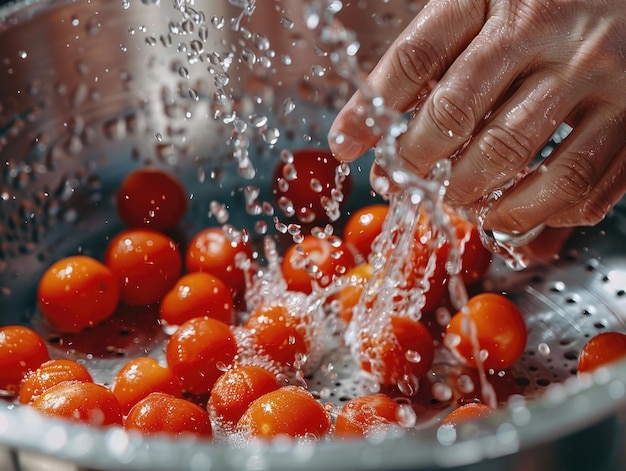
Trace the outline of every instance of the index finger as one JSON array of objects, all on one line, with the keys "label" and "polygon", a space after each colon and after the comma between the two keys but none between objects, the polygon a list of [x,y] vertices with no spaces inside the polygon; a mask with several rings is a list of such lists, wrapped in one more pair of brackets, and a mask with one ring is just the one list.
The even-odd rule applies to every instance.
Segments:
[{"label": "index finger", "polygon": [[430,84],[440,78],[454,60],[480,31],[485,19],[485,2],[477,2],[473,0],[431,0],[390,47],[366,79],[367,90],[358,90],[336,116],[329,133],[329,147],[337,159],[344,161],[352,161],[374,145],[381,137],[368,119],[372,114],[373,107],[372,100],[379,97],[384,100],[385,106],[399,112],[405,112],[430,90]]}]

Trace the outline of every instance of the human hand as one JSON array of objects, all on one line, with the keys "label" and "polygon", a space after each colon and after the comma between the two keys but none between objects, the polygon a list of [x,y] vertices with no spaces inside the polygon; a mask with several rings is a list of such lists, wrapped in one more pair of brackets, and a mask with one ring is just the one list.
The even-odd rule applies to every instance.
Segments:
[{"label": "human hand", "polygon": [[[436,161],[453,156],[452,172],[446,196],[449,204],[459,206],[476,206],[483,196],[501,187],[524,171],[561,123],[565,121],[575,129],[546,160],[497,200],[483,226],[507,233],[522,233],[542,224],[557,227],[596,224],[626,192],[626,2],[622,0],[550,0],[531,2],[520,0],[431,0],[392,45],[366,80],[373,96],[382,97],[389,108],[402,112],[415,108],[406,132],[397,141],[398,154],[417,174],[425,176]],[[336,157],[344,162],[354,160],[380,139],[365,120],[370,101],[359,90],[338,114],[329,132],[329,144]]]}]

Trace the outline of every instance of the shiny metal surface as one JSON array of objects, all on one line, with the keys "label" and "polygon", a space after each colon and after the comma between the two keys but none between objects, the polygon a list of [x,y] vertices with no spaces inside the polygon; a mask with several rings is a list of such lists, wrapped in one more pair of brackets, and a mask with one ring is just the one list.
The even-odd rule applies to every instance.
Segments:
[{"label": "shiny metal surface", "polygon": [[[107,236],[117,231],[112,198],[119,181],[130,169],[147,163],[168,168],[183,180],[194,197],[182,230],[191,232],[212,222],[209,203],[218,200],[230,204],[232,223],[253,229],[255,219],[245,212],[240,187],[251,182],[237,173],[230,126],[222,118],[234,110],[247,121],[251,159],[260,173],[251,181],[263,183],[281,148],[323,145],[334,110],[349,96],[350,88],[329,73],[316,76],[311,65],[329,66],[323,52],[312,47],[313,32],[300,24],[307,2],[273,1],[240,20],[252,34],[243,36],[220,21],[238,15],[237,2],[195,2],[193,8],[207,16],[183,15],[174,2],[131,1],[126,10],[119,1],[41,1],[20,2],[0,9],[0,281],[0,324],[24,323],[52,337],[38,319],[34,299],[37,280],[50,261],[81,248],[97,256]],[[117,429],[101,431],[44,418],[6,401],[0,403],[0,471],[163,470],[236,470],[489,469],[620,469],[626,465],[623,416],[626,412],[626,364],[579,381],[573,375],[578,350],[589,336],[606,329],[626,330],[626,252],[622,243],[626,234],[626,214],[621,206],[600,227],[577,230],[568,236],[558,258],[550,257],[522,272],[512,272],[503,264],[495,263],[487,281],[489,289],[506,291],[527,313],[529,344],[515,371],[516,379],[535,400],[513,403],[477,427],[464,428],[449,445],[432,427],[378,442],[345,442],[253,444],[242,448],[190,440],[140,439]],[[137,354],[162,355],[163,333],[137,324],[111,325],[109,330],[78,336],[70,346],[51,342],[51,353],[88,361],[95,380],[107,384],[124,359]],[[361,7],[344,20],[367,37],[363,42],[375,57],[412,12],[412,2],[387,2],[381,8],[393,7],[403,14],[388,13],[380,30],[370,25],[380,23]],[[359,392],[358,374],[343,351],[334,352],[338,377],[315,374],[308,382],[315,391],[327,391],[329,401],[340,401]],[[236,100],[223,105],[216,94],[224,85],[214,52],[221,58],[234,55],[226,87]],[[353,167],[360,191],[367,195],[368,158]],[[273,56],[253,39],[258,32],[272,44]],[[245,62],[245,47],[258,57],[252,64]],[[286,99],[293,99],[294,109],[286,113]],[[259,116],[267,117],[267,124],[255,127]],[[110,335],[104,345],[92,336]],[[272,144],[275,129],[280,131],[277,144]],[[372,56],[363,56],[365,68]]]}]

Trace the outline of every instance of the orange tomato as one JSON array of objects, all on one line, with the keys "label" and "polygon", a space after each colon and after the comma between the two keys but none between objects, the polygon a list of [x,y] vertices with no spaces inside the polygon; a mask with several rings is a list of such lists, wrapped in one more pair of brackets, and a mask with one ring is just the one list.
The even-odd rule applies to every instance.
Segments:
[{"label": "orange tomato", "polygon": [[398,424],[402,406],[388,396],[379,394],[356,397],[349,400],[341,409],[335,420],[335,435],[341,437],[364,437],[373,432],[386,428],[393,424]]},{"label": "orange tomato", "polygon": [[58,384],[48,389],[32,402],[32,407],[45,415],[59,417],[95,426],[122,425],[122,416],[118,400],[110,390],[103,386],[92,382],[72,381],[67,381]]},{"label": "orange tomato", "polygon": [[198,395],[205,394],[209,392],[217,379],[233,362],[237,354],[238,348],[234,337],[228,325],[215,319],[206,316],[191,319],[179,326],[167,342],[166,351],[166,357],[167,363],[178,379],[184,391]]},{"label": "orange tomato", "polygon": [[372,373],[379,383],[385,385],[402,385],[407,383],[408,387],[416,387],[418,379],[424,376],[431,368],[434,358],[434,346],[432,338],[427,328],[420,322],[409,318],[393,315],[389,317],[390,331],[377,330],[363,332],[364,340],[358,345],[360,365],[363,370]]},{"label": "orange tomato", "polygon": [[472,338],[474,330],[484,367],[488,369],[501,370],[509,367],[518,360],[525,348],[527,339],[527,331],[523,315],[515,304],[504,296],[496,293],[481,293],[469,299],[466,308],[466,312],[460,311],[454,315],[446,328],[444,343],[467,365],[476,367],[476,360]]},{"label": "orange tomato", "polygon": [[442,425],[453,425],[457,426],[461,424],[482,418],[492,413],[495,409],[485,404],[474,402],[464,404],[448,413],[442,420]]},{"label": "orange tomato", "polygon": [[595,336],[588,340],[581,350],[578,360],[578,373],[589,372],[601,366],[604,366],[626,357],[626,334],[619,332],[604,332]]},{"label": "orange tomato", "polygon": [[255,344],[255,354],[267,355],[269,359],[283,366],[292,365],[298,354],[306,354],[309,349],[309,344],[305,336],[306,329],[301,320],[284,305],[276,304],[261,306],[254,310],[246,321],[244,327],[251,335]]},{"label": "orange tomato", "polygon": [[341,318],[346,324],[350,322],[352,318],[353,309],[359,301],[360,297],[365,285],[373,277],[373,269],[372,265],[368,263],[364,263],[351,268],[345,275],[348,283],[332,298],[340,303],[340,309],[339,314]]},{"label": "orange tomato", "polygon": [[116,375],[111,390],[118,399],[123,414],[127,414],[134,405],[149,394],[153,392],[163,392],[178,397],[182,397],[182,390],[178,379],[170,369],[159,364],[155,359],[148,357],[138,357],[130,360],[123,365]]},{"label": "orange tomato", "polygon": [[128,229],[118,234],[110,241],[105,254],[105,262],[115,276],[120,287],[121,299],[127,305],[146,305],[159,301],[174,285],[180,276],[182,268],[182,258],[177,244],[169,237],[159,232],[148,229]]},{"label": "orange tomato", "polygon": [[371,252],[374,239],[382,232],[382,227],[389,210],[389,206],[385,204],[372,204],[355,210],[350,216],[346,222],[343,232],[343,238],[347,246],[353,247],[367,262],[368,257]]},{"label": "orange tomato", "polygon": [[302,292],[308,294],[312,292],[312,284],[315,280],[322,287],[329,285],[335,277],[344,275],[355,263],[351,252],[336,238],[337,244],[326,239],[321,239],[313,235],[306,235],[301,243],[289,246],[284,255],[281,267],[283,275],[289,290]]},{"label": "orange tomato", "polygon": [[246,242],[237,240],[230,240],[223,228],[219,227],[211,227],[201,231],[193,237],[187,249],[185,259],[187,271],[192,272],[208,272],[222,280],[231,290],[233,295],[240,294],[245,287],[245,279],[244,272],[238,266],[237,262],[240,257],[252,259],[252,250]]},{"label": "orange tomato", "polygon": [[39,282],[37,295],[39,308],[44,317],[49,321],[52,326],[64,332],[77,332],[101,322],[112,315],[118,304],[120,297],[120,292],[116,278],[109,268],[91,257],[79,255],[64,258],[56,262],[46,270]]},{"label": "orange tomato", "polygon": [[127,430],[135,430],[147,436],[161,433],[165,433],[175,437],[187,435],[194,435],[206,438],[212,437],[212,427],[207,412],[197,405],[188,400],[160,392],[152,392],[134,405],[126,418],[124,425]]},{"label": "orange tomato", "polygon": [[175,227],[185,214],[187,207],[187,194],[180,182],[171,174],[162,170],[154,168],[142,168],[132,172],[123,180],[116,194],[116,207],[119,217],[127,226],[151,228],[155,230],[167,230]]},{"label": "orange tomato", "polygon": [[269,438],[285,435],[295,438],[302,437],[312,437],[321,438],[329,431],[331,423],[329,415],[320,403],[306,390],[297,386],[285,386],[265,394],[252,402],[238,423],[238,429],[254,437]]},{"label": "orange tomato", "polygon": [[185,275],[178,280],[174,286],[162,299],[160,303],[160,318],[164,323],[172,325],[179,325],[195,317],[208,316],[229,324],[233,323],[234,303],[230,289],[218,278],[209,273],[199,272],[193,272]]},{"label": "orange tomato", "polygon": [[44,363],[36,370],[26,375],[21,385],[19,395],[19,402],[23,404],[31,403],[47,390],[56,385],[66,381],[93,382],[92,377],[86,368],[82,365],[72,360],[66,359],[53,359]]},{"label": "orange tomato", "polygon": [[26,374],[39,368],[42,364],[50,359],[46,345],[42,338],[33,330],[23,326],[15,325],[0,327],[0,389],[8,392],[12,394],[18,394],[21,383]]},{"label": "orange tomato", "polygon": [[227,371],[219,377],[212,389],[207,405],[210,418],[226,429],[232,430],[252,402],[263,395],[280,387],[275,374],[262,367],[250,365],[242,365]]},{"label": "orange tomato", "polygon": [[337,195],[339,188],[336,182],[336,171],[339,163],[328,150],[313,148],[294,150],[292,154],[293,159],[281,160],[274,169],[272,190],[278,206],[288,218],[296,218],[300,223],[305,224],[327,222],[334,218],[329,218],[327,208],[330,201],[334,199],[341,206],[348,200],[352,187],[352,178],[349,173],[341,184],[341,196]]}]

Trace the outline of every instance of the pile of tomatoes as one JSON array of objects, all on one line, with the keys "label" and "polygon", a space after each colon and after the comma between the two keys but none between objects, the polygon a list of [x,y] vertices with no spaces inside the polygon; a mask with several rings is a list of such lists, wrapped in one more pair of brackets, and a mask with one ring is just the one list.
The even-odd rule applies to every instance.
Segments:
[{"label": "pile of tomatoes", "polygon": [[[341,235],[313,229],[328,222],[327,209],[347,201],[351,187],[349,175],[339,175],[332,155],[322,150],[304,149],[281,161],[274,173],[274,193],[278,205],[299,229],[297,240],[282,239],[280,255],[270,277],[258,279],[257,257],[245,232],[229,226],[205,228],[183,243],[169,235],[185,215],[188,199],[184,188],[169,172],[143,167],[128,176],[117,191],[116,210],[126,229],[110,239],[101,261],[86,255],[72,255],[52,263],[41,278],[37,292],[40,314],[52,328],[63,335],[93,329],[116,313],[121,306],[158,306],[158,323],[168,331],[164,363],[148,356],[129,359],[117,372],[110,388],[94,382],[88,366],[65,358],[50,358],[45,341],[33,329],[22,326],[0,327],[0,389],[42,413],[98,426],[117,425],[146,434],[165,433],[175,436],[191,434],[222,439],[287,435],[295,438],[360,437],[392,427],[411,427],[425,408],[453,409],[442,423],[458,423],[490,413],[498,405],[486,399],[479,386],[482,373],[506,370],[518,360],[526,345],[527,334],[523,314],[502,294],[480,292],[478,287],[490,264],[490,255],[481,245],[476,228],[447,207],[446,212],[457,239],[432,245],[435,231],[426,212],[420,216],[406,263],[402,291],[420,290],[423,294],[419,317],[405,311],[375,312],[376,303],[363,306],[363,290],[376,293],[376,276],[371,252],[388,219],[388,204],[371,204],[350,213],[341,224]],[[360,369],[380,386],[379,392],[355,397],[338,406],[326,404],[306,389],[306,374],[329,349],[327,337],[338,334]],[[463,257],[459,277],[472,295],[464,308],[453,314],[447,288],[450,276],[445,265],[453,242]],[[447,395],[435,394],[439,385],[431,374],[438,352],[446,351],[463,370],[446,376]],[[588,370],[605,361],[597,351],[581,354],[581,370]],[[626,348],[621,335],[612,358],[625,354]],[[264,290],[266,295],[252,298],[249,290]],[[340,337],[350,326],[357,335]],[[475,387],[459,387],[462,381]]]}]

